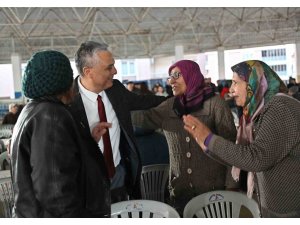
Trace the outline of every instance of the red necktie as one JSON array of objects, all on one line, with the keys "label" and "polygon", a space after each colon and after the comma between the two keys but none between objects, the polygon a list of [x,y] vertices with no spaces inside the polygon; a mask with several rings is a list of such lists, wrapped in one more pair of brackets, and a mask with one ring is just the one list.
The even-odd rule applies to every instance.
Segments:
[{"label": "red necktie", "polygon": [[[109,133],[109,132],[108,128],[107,131],[102,137],[104,145],[104,151],[103,153],[107,168],[110,179],[111,178],[114,176],[115,172],[115,168],[113,158],[112,150]],[[99,117],[101,122],[107,122],[106,114],[105,112],[105,108],[102,99],[100,95],[99,94],[97,98],[98,104],[98,109]]]}]

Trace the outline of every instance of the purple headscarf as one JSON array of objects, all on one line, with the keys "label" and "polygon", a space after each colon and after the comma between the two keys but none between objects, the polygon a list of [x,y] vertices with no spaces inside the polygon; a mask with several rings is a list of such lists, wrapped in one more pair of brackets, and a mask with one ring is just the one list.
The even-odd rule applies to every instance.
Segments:
[{"label": "purple headscarf", "polygon": [[203,74],[202,74],[199,66],[196,62],[189,60],[181,60],[172,65],[169,69],[169,74],[170,74],[173,68],[178,67],[180,70],[187,87],[186,92],[182,95],[177,97],[180,101],[181,105],[185,108],[193,108],[196,106],[202,106],[203,102],[207,99],[208,96],[212,96],[213,92],[212,88],[205,85],[204,78]]}]

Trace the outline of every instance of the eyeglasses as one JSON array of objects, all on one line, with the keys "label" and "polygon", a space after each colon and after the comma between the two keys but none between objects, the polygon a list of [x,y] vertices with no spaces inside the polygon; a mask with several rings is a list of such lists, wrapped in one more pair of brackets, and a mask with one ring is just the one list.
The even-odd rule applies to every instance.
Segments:
[{"label": "eyeglasses", "polygon": [[171,73],[167,79],[169,81],[172,79],[176,80],[183,74],[180,72],[174,72],[172,75]]}]

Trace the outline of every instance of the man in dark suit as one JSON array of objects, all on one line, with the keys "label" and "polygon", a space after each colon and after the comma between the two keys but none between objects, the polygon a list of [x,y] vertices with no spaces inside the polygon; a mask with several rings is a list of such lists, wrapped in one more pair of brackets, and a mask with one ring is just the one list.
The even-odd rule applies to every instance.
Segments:
[{"label": "man in dark suit", "polygon": [[[80,46],[75,56],[75,61],[77,69],[80,75],[75,79],[74,88],[76,95],[75,100],[71,106],[71,110],[82,134],[89,142],[91,139],[91,131],[98,122],[100,117],[98,113],[99,108],[99,95],[104,105],[107,122],[112,123],[112,127],[108,131],[112,153],[114,172],[110,171],[108,164],[112,164],[106,161],[107,168],[107,172],[111,179],[111,198],[112,202],[126,200],[128,195],[132,198],[140,198],[140,193],[139,188],[140,182],[141,164],[133,131],[130,113],[130,111],[146,109],[154,107],[166,99],[163,97],[143,95],[137,95],[127,90],[121,82],[113,78],[117,71],[114,65],[115,61],[111,52],[107,50],[107,45],[91,41],[87,41]],[[103,154],[105,142],[103,137],[98,144]]]}]

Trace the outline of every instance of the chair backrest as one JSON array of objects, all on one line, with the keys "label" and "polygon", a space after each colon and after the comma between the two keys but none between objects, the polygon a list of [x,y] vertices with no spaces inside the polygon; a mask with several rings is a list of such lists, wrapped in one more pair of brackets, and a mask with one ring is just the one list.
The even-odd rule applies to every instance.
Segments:
[{"label": "chair backrest", "polygon": [[[0,216],[8,218],[12,217],[12,209],[14,200],[14,196],[13,191],[11,178],[10,176],[8,177],[1,177],[0,180]],[[5,171],[0,171],[3,172]]]},{"label": "chair backrest", "polygon": [[227,191],[211,191],[213,192],[208,192],[197,196],[190,200],[187,204],[184,209],[183,218],[191,218],[195,217],[204,218],[238,218],[240,215],[241,207],[243,206],[247,208],[251,212],[252,216],[256,218],[260,217],[259,207],[255,200],[248,198],[245,194],[237,192]]},{"label": "chair backrest", "polygon": [[0,153],[4,152],[6,150],[4,142],[1,138],[0,140]]},{"label": "chair backrest", "polygon": [[12,124],[1,124],[0,127],[0,138],[10,138],[12,136],[13,130],[14,125]]},{"label": "chair backrest", "polygon": [[0,154],[0,171],[2,170],[6,170],[10,169],[10,160],[8,154],[8,152],[6,151]]},{"label": "chair backrest", "polygon": [[179,214],[178,213],[175,209],[168,205],[164,203],[158,201],[146,200],[130,200],[128,201],[118,202],[111,205],[111,217],[114,218],[180,218]]},{"label": "chair backrest", "polygon": [[142,199],[152,200],[164,202],[166,185],[168,180],[169,174],[169,164],[155,164],[153,165],[143,166],[141,176],[141,193]]}]

